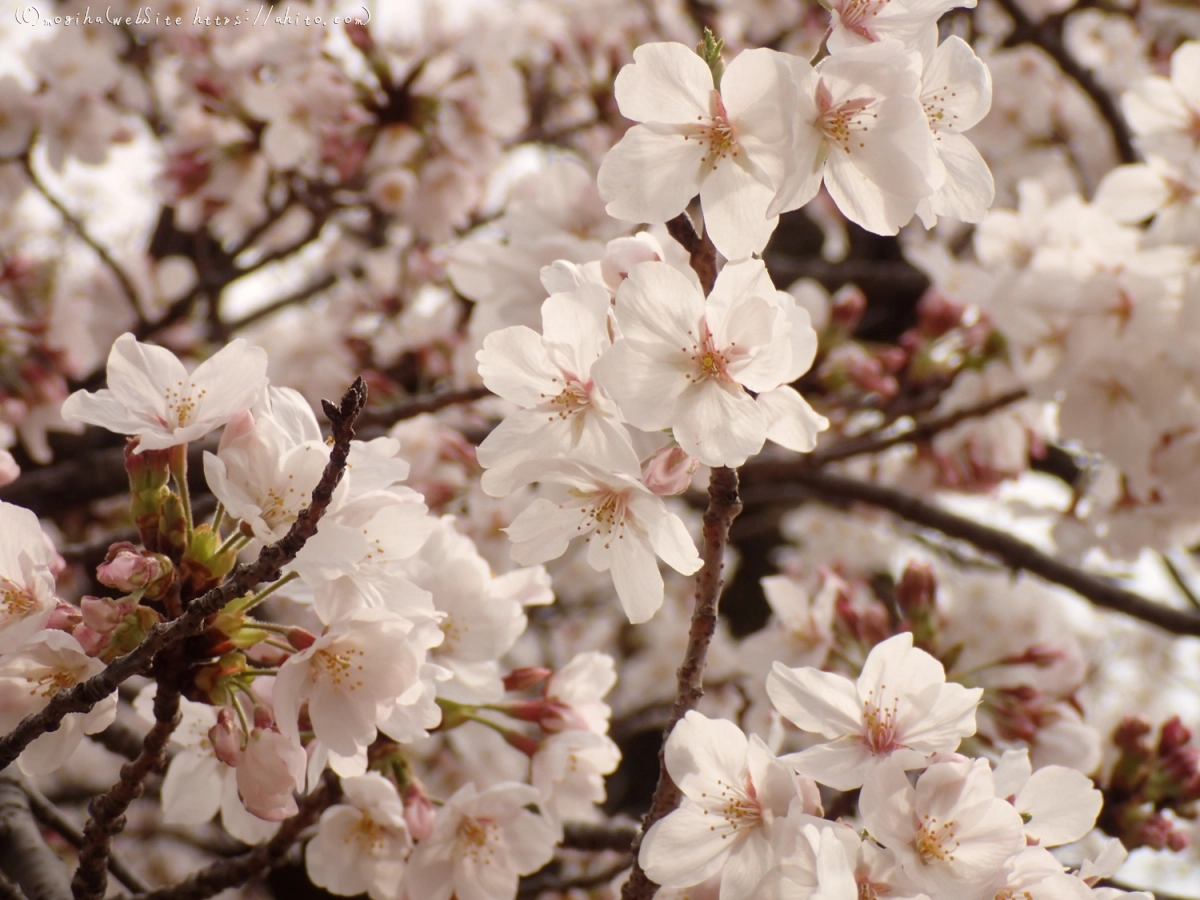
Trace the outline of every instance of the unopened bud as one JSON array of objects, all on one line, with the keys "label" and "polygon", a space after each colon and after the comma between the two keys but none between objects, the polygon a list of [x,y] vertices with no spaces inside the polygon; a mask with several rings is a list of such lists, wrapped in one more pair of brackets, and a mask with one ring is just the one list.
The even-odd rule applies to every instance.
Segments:
[{"label": "unopened bud", "polygon": [[303,628],[297,627],[287,629],[286,636],[288,643],[298,651],[302,651],[307,649],[313,645],[318,638]]},{"label": "unopened bud", "polygon": [[661,448],[643,465],[642,476],[643,484],[654,493],[662,496],[675,495],[685,492],[691,485],[692,477],[699,467],[699,461],[691,457],[677,445]]},{"label": "unopened bud", "polygon": [[898,606],[905,615],[911,617],[925,617],[936,610],[937,581],[932,567],[929,563],[918,561],[909,561],[895,590],[895,595]]},{"label": "unopened bud", "polygon": [[404,818],[413,839],[417,841],[425,840],[432,835],[436,817],[436,809],[419,781],[413,776],[404,794]]},{"label": "unopened bud", "polygon": [[521,667],[514,670],[503,678],[505,691],[520,691],[528,689],[542,682],[552,674],[552,670],[541,667]]},{"label": "unopened bud", "polygon": [[14,458],[11,453],[6,450],[0,450],[0,487],[13,483],[20,475],[21,471],[19,465]]},{"label": "unopened bud", "polygon": [[87,627],[99,633],[104,634],[111,632],[121,621],[129,611],[105,598],[88,595],[83,597],[80,602],[80,608],[83,624]]},{"label": "unopened bud", "polygon": [[846,285],[833,294],[830,300],[830,320],[831,324],[847,332],[853,332],[861,320],[867,306],[867,300],[865,294],[856,285]]},{"label": "unopened bud", "polygon": [[371,54],[375,48],[375,43],[367,27],[363,25],[348,20],[345,24],[345,30],[347,37],[353,46],[365,55]]},{"label": "unopened bud", "polygon": [[1157,755],[1164,756],[1186,745],[1190,742],[1192,735],[1190,731],[1182,722],[1179,715],[1175,715],[1161,726]]},{"label": "unopened bud", "polygon": [[47,623],[46,628],[51,629],[71,632],[82,623],[81,610],[63,601],[59,600]]},{"label": "unopened bud", "polygon": [[609,241],[600,263],[601,276],[606,286],[614,291],[618,289],[632,267],[642,262],[653,261],[661,261],[663,257],[662,247],[655,238],[648,233],[642,232],[634,237],[622,237]]},{"label": "unopened bud", "polygon": [[243,735],[235,722],[232,714],[228,708],[222,707],[218,713],[216,724],[208,731],[208,737],[214,751],[214,755],[222,762],[231,767],[238,767],[244,755]]},{"label": "unopened bud", "polygon": [[1114,731],[1113,742],[1117,747],[1129,753],[1145,753],[1145,748],[1142,739],[1152,731],[1151,723],[1143,715],[1125,716]]},{"label": "unopened bud", "polygon": [[925,334],[932,337],[938,337],[961,324],[966,307],[962,304],[949,298],[936,289],[932,288],[922,295],[917,306],[918,328]]},{"label": "unopened bud", "polygon": [[169,582],[172,571],[170,560],[160,555],[144,552],[129,542],[121,542],[111,545],[104,561],[97,569],[97,580],[101,583],[127,593],[142,590],[152,593],[148,589],[160,582]]}]

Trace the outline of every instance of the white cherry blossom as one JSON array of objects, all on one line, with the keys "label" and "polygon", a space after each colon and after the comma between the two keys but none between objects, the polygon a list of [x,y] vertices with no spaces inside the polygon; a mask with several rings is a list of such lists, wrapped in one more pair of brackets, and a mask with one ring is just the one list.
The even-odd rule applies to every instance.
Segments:
[{"label": "white cherry blossom", "polygon": [[[77,640],[71,634],[56,630],[43,630],[15,650],[0,656],[0,733],[9,733],[25,717],[41,710],[59,690],[67,689],[105,670],[102,661],[87,656]],[[115,693],[107,696],[86,713],[71,713],[66,716],[57,730],[45,732],[33,740],[19,756],[16,762],[23,772],[32,775],[46,775],[64,766],[86,734],[93,734],[108,727],[115,720],[117,699]]]},{"label": "white cherry blossom", "polygon": [[491,332],[477,356],[480,375],[489,389],[524,408],[507,416],[476,449],[480,464],[487,469],[480,481],[484,490],[494,496],[504,496],[514,488],[512,471],[524,461],[576,455],[603,466],[626,467],[638,461],[614,403],[592,382],[591,367],[611,344],[608,334],[609,294],[601,285],[585,283],[572,292],[554,294],[542,305],[542,335],[522,325]]},{"label": "white cherry blossom", "polygon": [[1051,764],[1033,772],[1027,749],[1006,751],[993,772],[997,796],[1009,799],[1022,817],[1027,841],[1043,847],[1052,847],[1080,840],[1093,828],[1103,805],[1103,796],[1088,777],[1076,769]]},{"label": "white cherry blossom", "polygon": [[366,892],[372,900],[398,900],[403,896],[406,861],[413,845],[405,819],[403,804],[393,784],[378,773],[370,772],[361,776],[342,779],[341,786],[345,802],[330,807],[322,813],[317,834],[305,848],[305,869],[313,883],[338,896],[355,896]]},{"label": "white cherry blossom", "polygon": [[798,814],[820,812],[820,799],[815,785],[776,758],[757,735],[749,738],[732,722],[707,717],[692,710],[674,727],[665,745],[665,767],[684,796],[678,809],[654,824],[645,835],[638,859],[650,879],[666,887],[684,887],[701,883],[721,871],[720,900],[741,900],[754,895],[754,890],[772,865],[771,833],[776,821],[794,811]]},{"label": "white cherry blossom", "polygon": [[958,7],[975,8],[977,0],[831,0],[827,3],[833,14],[833,21],[827,43],[830,53],[841,54],[848,48],[860,46],[866,43],[894,39],[912,47],[921,36],[935,26],[938,19],[950,9]]},{"label": "white cherry blossom", "polygon": [[938,157],[928,118],[919,98],[920,57],[897,41],[889,40],[841,51],[821,61],[816,68],[800,57],[786,57],[792,76],[792,140],[785,177],[767,212],[776,214],[801,207],[814,198],[823,183],[840,210],[848,219],[877,234],[894,234],[912,218],[920,201],[940,189],[946,177],[945,168]]},{"label": "white cherry blossom", "polygon": [[168,350],[139,342],[128,332],[115,340],[107,364],[107,388],[93,393],[78,391],[63,402],[61,415],[65,421],[97,425],[120,434],[140,436],[137,451],[166,448],[195,440],[229,421],[237,413],[254,406],[267,387],[267,356],[261,348],[249,346],[244,339],[235,339],[189,373],[175,355]]},{"label": "white cherry blossom", "polygon": [[[691,282],[666,263],[646,262],[633,267],[617,293],[615,311],[622,336],[592,369],[599,383],[617,402],[623,417],[637,428],[652,431],[670,427],[682,450],[707,465],[739,466],[769,438],[793,450],[805,452],[814,448],[817,433],[829,425],[789,385],[811,366],[817,343],[806,312],[787,293],[776,291],[761,260],[751,260],[723,267],[707,300]],[[746,390],[758,392],[756,400]]]},{"label": "white cherry blossom", "polygon": [[975,712],[983,693],[981,688],[968,689],[956,683],[946,683],[943,665],[927,653],[913,647],[911,633],[901,633],[873,647],[855,684],[840,675],[809,667],[790,669],[777,661],[767,680],[767,692],[777,711],[802,730],[817,733],[831,740],[787,757],[799,771],[837,790],[848,790],[862,785],[874,767],[888,758],[903,770],[923,767],[934,752],[955,750],[962,738],[975,734]]},{"label": "white cherry blossom", "polygon": [[479,793],[472,783],[460,788],[438,812],[432,836],[421,842],[410,859],[407,878],[410,895],[428,900],[448,900],[453,895],[460,900],[510,900],[516,893],[519,876],[535,872],[551,860],[558,835],[557,827],[546,818],[525,809],[527,805],[538,803],[541,795],[531,786],[504,781]]},{"label": "white cherry blossom", "polygon": [[42,531],[37,516],[29,510],[0,500],[0,654],[15,651],[46,625],[55,607],[55,579],[50,568],[54,563],[55,553]]},{"label": "white cherry blossom", "polygon": [[656,555],[681,574],[691,575],[703,564],[681,519],[638,480],[638,471],[611,472],[578,460],[551,460],[520,466],[514,474],[520,484],[538,481],[555,487],[553,498],[539,497],[504,529],[512,540],[512,559],[529,566],[562,556],[573,537],[583,537],[589,543],[587,562],[596,571],[611,571],[616,593],[631,623],[637,624],[649,620],[662,604],[664,584],[655,559]]},{"label": "white cherry blossom", "polygon": [[788,128],[779,85],[787,73],[779,66],[783,55],[767,49],[745,50],[729,63],[716,90],[709,66],[694,51],[679,43],[649,43],[634,49],[634,63],[623,68],[615,80],[615,95],[622,114],[638,122],[606,156],[598,174],[598,185],[611,216],[633,222],[662,223],[681,213],[696,194],[700,194],[706,229],[717,249],[730,260],[743,259],[762,250],[776,227],[777,217],[766,213],[782,174]]},{"label": "white cherry blossom", "polygon": [[597,818],[595,804],[602,803],[606,796],[604,777],[615,770],[621,759],[620,749],[608,736],[585,730],[567,730],[548,736],[531,759],[531,784],[541,792],[543,800],[538,805],[544,815],[556,822],[593,820]]}]

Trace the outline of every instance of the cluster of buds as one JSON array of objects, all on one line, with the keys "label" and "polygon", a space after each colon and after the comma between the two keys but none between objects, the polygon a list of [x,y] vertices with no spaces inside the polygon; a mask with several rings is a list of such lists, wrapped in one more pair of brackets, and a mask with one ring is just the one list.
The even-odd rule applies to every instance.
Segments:
[{"label": "cluster of buds", "polygon": [[1113,740],[1120,752],[1104,788],[1105,803],[1099,825],[1107,832],[1120,838],[1128,849],[1144,846],[1181,851],[1189,845],[1189,833],[1178,826],[1178,819],[1195,819],[1200,812],[1195,805],[1200,798],[1200,749],[1192,741],[1193,734],[1176,715],[1160,726],[1157,743],[1146,740],[1153,730],[1149,721],[1140,716],[1128,716],[1115,728]]}]

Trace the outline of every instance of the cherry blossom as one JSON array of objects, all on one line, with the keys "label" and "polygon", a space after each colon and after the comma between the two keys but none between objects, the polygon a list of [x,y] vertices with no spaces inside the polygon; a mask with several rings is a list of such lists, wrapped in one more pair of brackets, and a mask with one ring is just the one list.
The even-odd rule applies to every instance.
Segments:
[{"label": "cherry blossom", "polygon": [[707,231],[719,251],[734,261],[762,251],[775,228],[777,217],[766,210],[783,174],[787,128],[779,81],[786,76],[780,65],[781,55],[766,49],[744,51],[729,63],[717,87],[707,64],[693,51],[678,43],[650,43],[634,50],[634,63],[622,69],[615,82],[615,96],[624,116],[644,124],[633,126],[605,158],[596,180],[610,215],[633,222],[664,222],[682,212],[696,194],[700,195]]},{"label": "cherry blossom", "polygon": [[830,0],[829,6],[833,14],[833,21],[828,39],[829,50],[835,54],[841,54],[848,48],[860,46],[867,42],[876,42],[891,39],[913,46],[921,36],[925,35],[941,16],[950,9],[958,7],[974,8],[977,0]]},{"label": "cherry blossom", "polygon": [[845,677],[809,667],[790,669],[777,661],[767,680],[767,691],[775,708],[798,728],[832,739],[788,757],[798,770],[840,791],[861,786],[875,767],[886,759],[903,770],[924,767],[933,752],[954,750],[962,739],[975,733],[975,712],[984,691],[946,682],[943,666],[925,651],[914,648],[912,634],[904,632],[873,647],[855,684]]},{"label": "cherry blossom", "polygon": [[109,388],[92,393],[77,391],[62,404],[63,420],[98,425],[116,433],[139,436],[137,451],[165,448],[195,440],[229,421],[237,413],[252,406],[266,389],[267,354],[260,348],[248,346],[244,339],[236,339],[199,365],[190,375],[175,355],[165,349],[136,341],[129,332],[116,339],[108,359],[107,378]]},{"label": "cherry blossom", "polygon": [[583,461],[554,460],[520,466],[513,474],[519,483],[538,481],[555,486],[554,499],[539,497],[505,529],[512,540],[512,558],[526,566],[561,557],[573,537],[583,537],[588,544],[587,562],[595,571],[611,571],[616,593],[631,623],[646,622],[663,602],[663,581],[656,562],[656,556],[682,574],[693,574],[702,564],[691,538],[679,517],[668,510],[662,499],[641,485],[636,472],[610,472]]},{"label": "cherry blossom", "polygon": [[537,871],[551,859],[558,832],[549,820],[524,808],[539,801],[540,793],[528,785],[505,782],[478,792],[473,784],[467,784],[450,797],[439,811],[432,836],[420,843],[410,859],[407,878],[410,893],[431,900],[448,900],[453,894],[461,900],[508,900],[515,895],[519,876]]},{"label": "cherry blossom", "polygon": [[675,726],[665,745],[666,768],[684,796],[679,808],[650,827],[642,843],[638,859],[649,878],[666,887],[684,887],[697,884],[722,871],[720,900],[738,900],[751,896],[771,865],[771,828],[794,809],[803,814],[820,811],[819,795],[812,781],[796,776],[785,762],[776,759],[757,736],[747,737],[736,725],[725,720],[712,720],[692,710]]},{"label": "cherry blossom", "polygon": [[413,845],[406,822],[404,806],[393,784],[377,773],[370,772],[359,777],[342,779],[340,787],[347,802],[334,805],[323,811],[316,837],[307,844],[305,851],[305,868],[313,883],[339,896],[353,896],[366,893],[374,900],[396,900],[403,896],[405,863]]},{"label": "cherry blossom", "polygon": [[919,94],[920,57],[897,41],[887,40],[841,51],[820,62],[816,69],[798,57],[786,57],[792,80],[789,90],[795,91],[791,148],[784,178],[768,210],[772,215],[798,208],[809,202],[823,184],[846,218],[877,234],[894,234],[911,219],[921,200],[934,194],[947,178]]},{"label": "cherry blossom", "polygon": [[[708,465],[740,465],[770,437],[792,450],[807,451],[815,446],[816,434],[829,424],[788,385],[806,371],[815,353],[815,338],[806,313],[789,296],[775,290],[761,262],[752,260],[723,268],[707,301],[694,285],[665,263],[647,262],[634,266],[618,291],[615,309],[622,336],[593,368],[600,385],[616,400],[622,415],[634,426],[650,431],[669,427],[685,452]],[[757,401],[745,389],[759,393]]]},{"label": "cherry blossom", "polygon": [[37,516],[27,509],[0,501],[0,654],[13,652],[46,626],[55,607],[55,580],[50,568],[54,564],[55,553],[42,532]]}]

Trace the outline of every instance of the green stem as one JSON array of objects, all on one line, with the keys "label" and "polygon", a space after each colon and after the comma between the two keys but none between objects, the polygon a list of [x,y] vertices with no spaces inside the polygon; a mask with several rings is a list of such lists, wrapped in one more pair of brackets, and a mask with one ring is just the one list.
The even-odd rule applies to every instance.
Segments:
[{"label": "green stem", "polygon": [[190,547],[193,531],[193,516],[187,478],[187,444],[170,447],[169,460],[170,470],[182,503],[186,529],[186,545]]},{"label": "green stem", "polygon": [[229,698],[232,705],[241,725],[244,734],[249,737],[251,730],[243,708],[240,702],[236,692],[231,692]]},{"label": "green stem", "polygon": [[[248,612],[253,609],[273,593],[281,588],[288,583],[298,578],[298,573],[293,571],[286,574],[268,587],[254,596],[242,610],[244,612]],[[262,627],[261,623],[258,627]]]},{"label": "green stem", "polygon": [[222,544],[217,553],[218,555],[226,552],[236,546],[238,549],[248,543],[248,539],[237,531],[234,531]]},{"label": "green stem", "polygon": [[216,509],[214,513],[214,517],[211,525],[213,532],[219,536],[219,529],[225,515],[225,509],[222,503],[218,502]]},{"label": "green stem", "polygon": [[296,652],[296,648],[284,643],[270,639],[266,639],[262,643],[285,652],[292,654]]},{"label": "green stem", "polygon": [[241,671],[239,674],[254,676],[274,676],[278,674],[279,670],[278,668],[248,668]]}]

